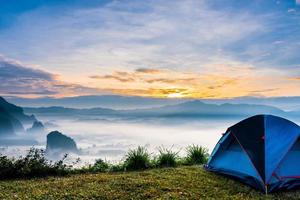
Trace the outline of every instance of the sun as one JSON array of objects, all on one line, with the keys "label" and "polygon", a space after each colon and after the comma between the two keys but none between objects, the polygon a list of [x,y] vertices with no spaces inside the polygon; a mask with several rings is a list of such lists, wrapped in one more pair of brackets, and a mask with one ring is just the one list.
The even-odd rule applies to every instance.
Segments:
[{"label": "sun", "polygon": [[171,93],[166,96],[169,98],[181,98],[185,96],[181,93],[175,92],[176,93]]}]

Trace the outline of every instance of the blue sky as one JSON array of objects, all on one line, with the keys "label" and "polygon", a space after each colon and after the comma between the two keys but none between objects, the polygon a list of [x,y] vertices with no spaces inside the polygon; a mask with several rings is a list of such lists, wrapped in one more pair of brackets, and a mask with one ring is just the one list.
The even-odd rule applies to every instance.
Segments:
[{"label": "blue sky", "polygon": [[[0,94],[5,95],[29,96],[31,97],[44,95],[65,96],[93,94],[115,94],[162,97],[220,98],[242,96],[293,96],[300,95],[300,50],[300,2],[295,0],[251,0],[237,1],[233,0],[141,1],[114,1],[54,0],[50,1],[42,0],[23,1],[19,0],[1,0],[0,7],[0,77],[3,83],[0,87]],[[34,71],[32,77],[27,76]],[[45,74],[37,77],[41,73]]]}]

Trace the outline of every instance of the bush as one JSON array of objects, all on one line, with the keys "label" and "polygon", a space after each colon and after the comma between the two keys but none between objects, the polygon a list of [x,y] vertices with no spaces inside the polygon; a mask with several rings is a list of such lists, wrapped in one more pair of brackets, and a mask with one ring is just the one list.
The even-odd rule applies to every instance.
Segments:
[{"label": "bush", "polygon": [[43,176],[48,171],[50,167],[49,167],[44,155],[44,151],[43,150],[35,149],[31,148],[28,153],[24,158],[17,159],[14,163],[14,168],[17,176],[24,177],[30,177]]},{"label": "bush", "polygon": [[94,164],[91,168],[91,171],[94,172],[105,172],[109,170],[109,164],[101,159],[97,159]]},{"label": "bush", "polygon": [[187,151],[186,164],[191,165],[196,165],[205,164],[207,162],[209,154],[208,153],[208,149],[198,145],[190,145],[192,146],[188,146],[186,150]]},{"label": "bush", "polygon": [[117,172],[124,171],[126,166],[125,165],[125,164],[120,163],[118,164],[114,164],[110,166],[109,171],[112,172]]},{"label": "bush", "polygon": [[69,173],[72,167],[65,164],[64,165],[64,161],[67,156],[66,154],[63,159],[53,163],[49,161],[45,158],[45,151],[40,149],[31,148],[25,157],[21,157],[17,159],[11,159],[5,156],[0,156],[0,179],[21,178],[25,178],[42,177],[52,175],[63,175]]},{"label": "bush", "polygon": [[159,150],[159,154],[156,161],[156,165],[159,167],[176,167],[178,164],[179,157],[178,154],[180,152],[174,152],[170,149],[172,148],[168,149],[163,147],[160,147]]},{"label": "bush", "polygon": [[145,147],[138,146],[138,148],[137,149],[129,150],[129,151],[125,157],[124,167],[128,170],[139,170],[148,169],[150,166],[150,155]]},{"label": "bush", "polygon": [[13,169],[14,167],[13,160],[8,158],[9,157],[0,155],[0,179],[14,176],[14,172]]}]

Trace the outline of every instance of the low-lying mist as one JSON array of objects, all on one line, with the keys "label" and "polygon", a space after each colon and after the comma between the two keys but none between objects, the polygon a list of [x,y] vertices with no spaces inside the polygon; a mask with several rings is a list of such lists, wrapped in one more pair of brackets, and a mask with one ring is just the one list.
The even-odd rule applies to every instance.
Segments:
[{"label": "low-lying mist", "polygon": [[212,150],[217,141],[226,128],[231,123],[217,122],[197,122],[172,124],[164,125],[160,123],[154,123],[150,121],[138,122],[127,122],[123,121],[115,122],[109,122],[97,121],[62,121],[58,124],[63,132],[74,138],[82,152],[81,158],[87,160],[99,157],[112,161],[117,161],[123,158],[128,149],[137,147],[139,145],[146,146],[150,151],[155,153],[157,151],[157,147],[162,146],[173,149],[175,151],[184,152],[184,148],[191,144],[199,144]]},{"label": "low-lying mist", "polygon": [[56,116],[55,118],[39,117],[46,125],[47,131],[44,133],[38,133],[34,135],[22,135],[24,141],[29,140],[34,138],[36,142],[35,144],[25,142],[20,144],[10,145],[4,145],[0,143],[0,153],[11,156],[19,156],[25,154],[28,149],[32,146],[45,149],[46,145],[46,136],[50,131],[57,130],[70,137],[75,140],[81,153],[69,155],[70,159],[80,158],[82,164],[91,163],[96,159],[100,158],[110,162],[115,163],[123,159],[127,151],[138,146],[146,146],[148,150],[155,155],[158,151],[158,147],[172,148],[173,151],[179,151],[179,154],[184,154],[186,146],[194,144],[200,145],[207,148],[211,151],[221,136],[221,134],[225,132],[228,127],[243,119],[226,119],[222,118],[218,119],[207,119],[203,118],[199,119],[167,118],[153,118],[143,119],[139,118],[133,119],[107,119],[103,118],[99,119],[72,119],[60,118]]}]

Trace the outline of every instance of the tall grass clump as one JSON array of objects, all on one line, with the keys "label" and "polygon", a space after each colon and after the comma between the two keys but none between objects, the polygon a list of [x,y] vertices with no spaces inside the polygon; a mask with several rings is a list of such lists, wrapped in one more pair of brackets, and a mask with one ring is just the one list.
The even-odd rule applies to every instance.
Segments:
[{"label": "tall grass clump", "polygon": [[209,155],[208,153],[208,149],[198,145],[191,145],[186,148],[187,155],[186,160],[186,164],[191,165],[198,165],[205,164],[208,160]]},{"label": "tall grass clump", "polygon": [[126,170],[142,170],[150,168],[151,162],[150,155],[145,147],[139,146],[135,149],[129,150],[129,151],[125,157],[125,159],[124,166]]},{"label": "tall grass clump", "polygon": [[159,167],[176,167],[178,164],[179,158],[178,153],[180,152],[173,152],[171,148],[169,149],[162,147],[160,147],[159,150],[159,154],[156,160],[156,165]]}]

